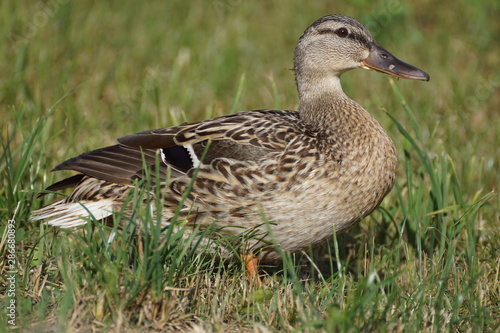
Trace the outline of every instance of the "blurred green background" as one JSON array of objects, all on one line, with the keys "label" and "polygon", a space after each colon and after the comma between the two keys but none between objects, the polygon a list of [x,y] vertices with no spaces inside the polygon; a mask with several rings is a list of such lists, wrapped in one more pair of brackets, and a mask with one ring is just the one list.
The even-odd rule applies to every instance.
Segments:
[{"label": "blurred green background", "polygon": [[[115,138],[145,129],[171,126],[186,121],[195,121],[239,111],[264,108],[297,109],[298,100],[291,68],[295,44],[306,27],[321,16],[336,13],[352,16],[366,25],[379,43],[397,57],[429,73],[430,83],[400,80],[395,83],[412,110],[429,158],[439,165],[440,157],[447,156],[454,171],[441,178],[455,180],[454,199],[447,208],[433,207],[432,198],[415,211],[418,218],[408,218],[420,228],[420,218],[429,220],[431,230],[434,215],[442,214],[444,222],[459,225],[460,219],[447,214],[448,210],[461,214],[455,202],[471,204],[487,193],[494,191],[485,209],[469,220],[471,227],[490,231],[482,241],[490,242],[498,234],[500,203],[498,198],[500,150],[500,2],[491,0],[421,1],[408,2],[396,0],[314,1],[293,0],[257,1],[242,0],[188,1],[77,1],[63,0],[31,1],[3,0],[0,9],[0,124],[2,140],[0,195],[1,220],[12,217],[18,202],[22,202],[18,217],[21,227],[18,234],[19,246],[30,250],[39,237],[37,226],[26,222],[29,211],[41,204],[30,190],[40,190],[62,176],[48,173],[57,164],[82,152],[115,143]],[[402,198],[417,190],[424,199],[432,190],[425,175],[413,187],[404,171],[413,170],[415,179],[426,172],[385,110],[406,128],[414,128],[400,101],[390,88],[390,76],[356,69],[342,76],[344,92],[373,114],[394,140],[401,160],[398,179],[401,185],[381,204],[388,209],[398,210],[395,225],[406,224],[408,214],[399,210],[398,194]],[[481,269],[488,292],[477,298],[498,305],[498,279],[491,275],[498,266],[498,247],[477,242],[478,257],[488,258]],[[457,274],[455,291],[449,298],[457,300],[453,308],[455,312],[476,317],[475,304],[462,311],[462,278]],[[383,230],[365,222],[351,233],[358,238],[361,247]],[[467,244],[460,239],[457,254],[451,250],[445,265],[463,258],[461,250],[475,257],[475,241]],[[402,281],[401,295],[407,295],[406,283],[416,283],[409,289],[424,285],[423,296],[435,286],[435,277],[428,275],[426,283]],[[29,140],[38,120],[48,115],[34,143]],[[26,294],[26,312],[38,296]],[[394,246],[384,240],[377,245],[382,249]],[[389,270],[399,271],[399,256]],[[30,272],[31,259],[25,258],[26,272]],[[397,246],[406,249],[407,244],[401,239]],[[386,238],[397,239],[394,229]],[[427,254],[436,247],[432,240]],[[500,312],[497,308],[490,311],[492,316]],[[33,288],[25,279],[28,292]],[[460,322],[467,328],[467,318]],[[29,237],[21,237],[25,229]],[[413,164],[405,169],[404,162]]]}]

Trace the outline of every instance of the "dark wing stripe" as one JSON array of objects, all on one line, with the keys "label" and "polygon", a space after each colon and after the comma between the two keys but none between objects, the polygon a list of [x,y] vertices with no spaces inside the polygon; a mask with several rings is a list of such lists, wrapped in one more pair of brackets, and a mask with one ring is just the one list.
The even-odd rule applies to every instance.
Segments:
[{"label": "dark wing stripe", "polygon": [[170,131],[162,131],[162,129],[156,130],[150,130],[128,135],[117,139],[118,142],[126,146],[138,148],[140,147],[146,149],[156,149],[169,147],[177,145],[175,141],[174,142],[174,137],[177,132],[183,128],[178,126],[165,129]]},{"label": "dark wing stripe", "polygon": [[[84,174],[78,174],[71,177],[67,178],[66,178],[53,184],[46,188],[46,191],[49,191],[54,192],[63,190],[67,188],[72,188],[76,186],[85,176]],[[40,198],[48,193],[39,193],[36,198]]]},{"label": "dark wing stripe", "polygon": [[[156,150],[141,150],[120,145],[116,145],[84,153],[74,158],[68,160],[54,168],[54,170],[74,170],[99,179],[120,184],[130,184],[135,178],[142,177],[144,164],[149,167],[153,176],[156,159]],[[161,181],[165,181],[166,177],[166,167],[160,170],[160,175]]]}]

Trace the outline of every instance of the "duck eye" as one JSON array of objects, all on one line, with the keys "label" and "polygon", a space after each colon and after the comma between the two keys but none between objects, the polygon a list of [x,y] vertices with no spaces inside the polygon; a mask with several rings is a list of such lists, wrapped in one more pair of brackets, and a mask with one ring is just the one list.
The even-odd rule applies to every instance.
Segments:
[{"label": "duck eye", "polygon": [[336,30],[335,29],[335,34],[340,37],[344,38],[348,36],[349,32],[347,28],[340,28]]}]

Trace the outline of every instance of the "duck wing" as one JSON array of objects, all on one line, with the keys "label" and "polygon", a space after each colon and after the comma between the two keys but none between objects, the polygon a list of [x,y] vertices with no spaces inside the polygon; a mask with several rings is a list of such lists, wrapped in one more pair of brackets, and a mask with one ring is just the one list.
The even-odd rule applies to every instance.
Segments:
[{"label": "duck wing", "polygon": [[[290,140],[297,135],[298,112],[278,110],[256,110],[210,119],[202,122],[188,123],[173,127],[145,131],[118,138],[119,144],[87,152],[66,161],[57,166],[52,170],[73,170],[94,178],[117,184],[131,184],[134,180],[143,178],[147,172],[153,175],[158,174],[161,182],[166,182],[168,177],[168,167],[171,167],[170,178],[177,178],[188,173],[189,170],[199,166],[208,141],[210,145],[202,164],[209,164],[216,159],[223,158],[244,162],[257,162],[266,158],[269,153],[283,151]],[[77,175],[49,186],[48,190],[59,190],[71,187],[79,180]]]}]

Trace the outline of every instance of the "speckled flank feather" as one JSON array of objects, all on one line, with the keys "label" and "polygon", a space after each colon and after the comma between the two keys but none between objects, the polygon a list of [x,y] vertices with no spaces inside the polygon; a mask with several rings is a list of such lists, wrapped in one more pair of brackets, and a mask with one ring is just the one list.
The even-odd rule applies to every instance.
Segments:
[{"label": "speckled flank feather", "polygon": [[[369,113],[343,93],[339,77],[345,71],[359,67],[368,68],[405,78],[428,80],[427,74],[395,58],[377,44],[367,30],[358,22],[346,16],[334,15],[319,19],[304,32],[295,50],[294,69],[300,101],[299,111],[273,110],[257,110],[166,128],[141,132],[118,139],[119,144],[85,153],[61,164],[54,170],[73,170],[82,174],[54,184],[51,190],[75,187],[70,197],[33,212],[33,220],[48,220],[49,224],[61,227],[73,227],[86,223],[81,217],[105,218],[122,207],[130,190],[143,179],[147,172],[160,175],[159,184],[163,196],[161,217],[164,225],[168,225],[196,171],[197,176],[180,212],[188,227],[215,225],[231,237],[254,232],[256,236],[243,244],[243,252],[252,252],[267,261],[280,260],[278,253],[269,243],[273,240],[286,252],[298,252],[325,241],[334,234],[348,229],[373,211],[393,186],[397,164],[394,145],[385,131]],[[221,243],[216,252],[223,257],[232,252]]]}]

